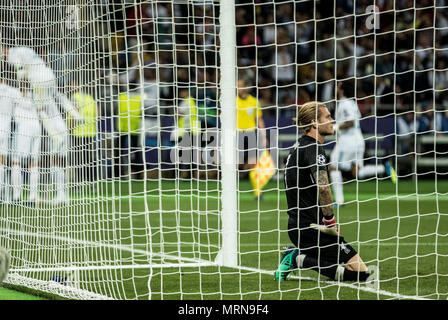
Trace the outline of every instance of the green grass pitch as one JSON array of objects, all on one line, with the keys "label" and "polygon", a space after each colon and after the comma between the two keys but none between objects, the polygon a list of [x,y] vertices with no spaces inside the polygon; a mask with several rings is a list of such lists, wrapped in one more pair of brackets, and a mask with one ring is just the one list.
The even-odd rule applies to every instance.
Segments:
[{"label": "green grass pitch", "polygon": [[[148,181],[100,182],[95,192],[87,188],[78,189],[73,202],[68,208],[8,206],[8,219],[0,217],[0,228],[10,230],[8,244],[13,251],[13,271],[21,275],[43,279],[55,274],[70,275],[66,268],[79,268],[76,277],[81,288],[119,299],[374,299],[411,299],[415,298],[444,299],[448,297],[448,181],[440,179],[436,180],[400,180],[396,186],[388,180],[374,180],[348,183],[344,190],[347,204],[336,212],[342,235],[356,248],[365,262],[379,265],[381,278],[380,291],[375,292],[358,283],[334,283],[310,270],[295,272],[288,281],[280,283],[273,280],[273,272],[277,266],[284,245],[288,245],[286,203],[282,181],[272,181],[265,187],[262,201],[254,200],[248,181],[239,181],[238,206],[239,269],[207,265],[214,260],[219,249],[220,237],[220,221],[217,209],[221,206],[217,181]],[[178,266],[179,262],[187,263],[206,262],[203,266]],[[83,268],[85,262],[93,268]]]}]

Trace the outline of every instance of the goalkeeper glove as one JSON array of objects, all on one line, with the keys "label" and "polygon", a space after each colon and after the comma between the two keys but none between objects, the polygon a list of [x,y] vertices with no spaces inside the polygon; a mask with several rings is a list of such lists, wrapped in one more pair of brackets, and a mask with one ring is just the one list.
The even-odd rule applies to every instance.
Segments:
[{"label": "goalkeeper glove", "polygon": [[336,236],[339,235],[339,230],[336,224],[336,220],[333,214],[329,219],[323,218],[322,221],[325,225],[314,224],[310,224],[311,227],[317,230],[327,234]]}]

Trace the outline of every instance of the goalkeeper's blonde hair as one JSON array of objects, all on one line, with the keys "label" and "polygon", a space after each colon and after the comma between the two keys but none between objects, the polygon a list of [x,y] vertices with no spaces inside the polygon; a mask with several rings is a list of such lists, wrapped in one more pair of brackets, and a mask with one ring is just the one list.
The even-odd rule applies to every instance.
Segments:
[{"label": "goalkeeper's blonde hair", "polygon": [[306,134],[312,129],[312,123],[313,119],[316,123],[320,117],[322,113],[321,108],[326,106],[325,104],[319,101],[312,101],[304,104],[298,109],[298,113],[296,121],[301,131]]}]

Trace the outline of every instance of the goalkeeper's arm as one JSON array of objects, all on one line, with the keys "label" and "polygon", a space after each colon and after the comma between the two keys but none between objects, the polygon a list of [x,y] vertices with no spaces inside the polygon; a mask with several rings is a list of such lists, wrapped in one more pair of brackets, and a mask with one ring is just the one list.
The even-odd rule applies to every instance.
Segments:
[{"label": "goalkeeper's arm", "polygon": [[313,224],[311,226],[319,231],[333,235],[337,235],[339,232],[336,223],[334,215],[334,210],[332,196],[329,181],[328,174],[326,170],[317,170],[314,174],[315,179],[318,185],[319,199],[319,203],[322,209],[323,215],[323,225]]}]

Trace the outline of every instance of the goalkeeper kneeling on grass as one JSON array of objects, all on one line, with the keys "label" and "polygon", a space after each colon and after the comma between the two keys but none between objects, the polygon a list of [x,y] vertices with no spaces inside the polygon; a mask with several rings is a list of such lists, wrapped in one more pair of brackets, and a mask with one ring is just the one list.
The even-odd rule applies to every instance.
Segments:
[{"label": "goalkeeper kneeling on grass", "polygon": [[298,268],[305,269],[312,269],[333,280],[344,281],[358,281],[365,282],[373,287],[378,288],[378,270],[376,266],[367,267],[359,255],[351,245],[347,243],[339,233],[333,212],[334,208],[328,175],[327,158],[322,146],[326,136],[334,133],[334,121],[326,106],[319,102],[308,102],[299,108],[298,113],[297,124],[303,133],[286,159],[285,184],[289,218],[288,223],[288,234],[295,247],[287,247],[283,255],[275,275],[275,280],[282,281],[286,280],[291,271]]}]

